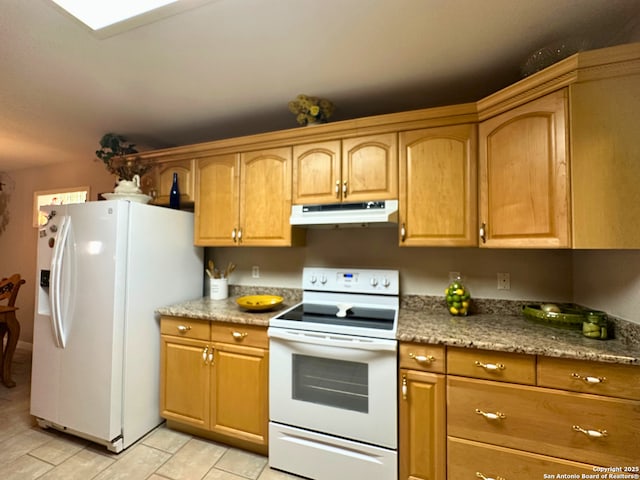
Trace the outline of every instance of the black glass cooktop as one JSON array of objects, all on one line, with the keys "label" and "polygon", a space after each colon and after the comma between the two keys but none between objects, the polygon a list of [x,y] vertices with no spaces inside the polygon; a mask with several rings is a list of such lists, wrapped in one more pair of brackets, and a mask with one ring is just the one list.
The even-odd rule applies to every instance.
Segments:
[{"label": "black glass cooktop", "polygon": [[276,319],[290,321],[347,326],[385,330],[392,330],[394,325],[395,311],[391,309],[384,309],[361,307],[355,306],[346,310],[346,316],[340,318],[336,315],[339,310],[337,306],[333,305],[328,305],[304,303],[276,317]]}]

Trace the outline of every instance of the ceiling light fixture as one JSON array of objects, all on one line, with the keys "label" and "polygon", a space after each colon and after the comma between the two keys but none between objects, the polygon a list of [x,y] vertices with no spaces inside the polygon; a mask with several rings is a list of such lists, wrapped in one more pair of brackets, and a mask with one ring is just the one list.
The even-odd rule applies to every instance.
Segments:
[{"label": "ceiling light fixture", "polygon": [[104,0],[100,1],[72,0],[51,0],[56,4],[95,31],[105,28],[110,26],[139,16],[177,2],[177,0]]}]

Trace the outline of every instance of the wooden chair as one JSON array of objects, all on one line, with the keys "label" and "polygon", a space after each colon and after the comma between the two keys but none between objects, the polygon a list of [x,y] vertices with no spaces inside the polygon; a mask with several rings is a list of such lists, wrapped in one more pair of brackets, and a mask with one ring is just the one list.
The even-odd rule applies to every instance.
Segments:
[{"label": "wooden chair", "polygon": [[[15,274],[7,278],[3,278],[0,282],[0,301],[8,300],[6,305],[0,305],[0,375],[2,383],[7,387],[11,388],[15,386],[15,382],[11,379],[11,366],[13,357],[19,337],[20,331],[20,326],[15,313],[17,309],[15,304],[20,287],[25,281],[19,274]],[[5,335],[7,335],[6,346],[4,340]]]}]

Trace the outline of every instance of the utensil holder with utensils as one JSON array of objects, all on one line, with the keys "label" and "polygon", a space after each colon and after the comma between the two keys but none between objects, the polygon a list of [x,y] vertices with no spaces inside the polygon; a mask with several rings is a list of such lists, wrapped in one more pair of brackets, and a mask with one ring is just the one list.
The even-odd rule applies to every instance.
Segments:
[{"label": "utensil holder with utensils", "polygon": [[222,300],[228,298],[228,277],[235,269],[235,265],[230,262],[222,272],[216,268],[213,260],[209,260],[206,272],[209,277],[209,298],[215,300]]}]

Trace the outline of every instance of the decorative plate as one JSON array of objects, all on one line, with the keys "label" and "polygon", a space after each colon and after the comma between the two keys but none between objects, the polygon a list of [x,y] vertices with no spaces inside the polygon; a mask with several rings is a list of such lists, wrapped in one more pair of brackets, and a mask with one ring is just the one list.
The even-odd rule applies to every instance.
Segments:
[{"label": "decorative plate", "polygon": [[562,313],[546,312],[541,309],[539,305],[526,305],[522,307],[522,311],[526,318],[533,321],[546,324],[557,327],[569,329],[580,329],[585,318],[584,310],[570,304],[559,304]]},{"label": "decorative plate", "polygon": [[145,194],[137,193],[126,193],[128,194],[120,193],[103,193],[102,195],[105,199],[110,200],[128,200],[134,202],[147,204],[153,198]]},{"label": "decorative plate", "polygon": [[236,301],[239,306],[248,310],[257,311],[267,310],[275,307],[281,304],[283,300],[283,297],[272,295],[251,295],[247,296],[239,297]]}]

